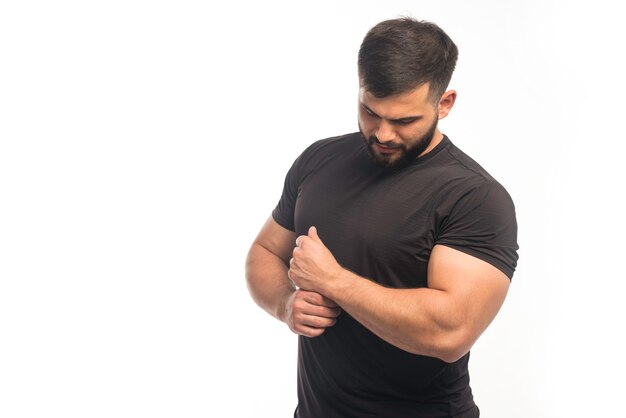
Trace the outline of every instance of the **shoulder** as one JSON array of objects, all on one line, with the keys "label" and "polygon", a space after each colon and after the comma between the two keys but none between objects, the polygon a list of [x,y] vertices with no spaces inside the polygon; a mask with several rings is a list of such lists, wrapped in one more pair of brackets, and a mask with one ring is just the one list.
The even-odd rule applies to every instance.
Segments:
[{"label": "shoulder", "polygon": [[440,169],[444,169],[452,175],[457,174],[466,178],[469,178],[480,183],[484,181],[494,181],[494,178],[475,160],[459,148],[451,141],[447,139],[445,146],[439,154],[438,159]]},{"label": "shoulder", "polygon": [[442,186],[442,196],[446,196],[454,200],[460,198],[468,193],[473,194],[479,200],[487,199],[489,200],[494,199],[499,201],[512,199],[504,187],[485,169],[475,160],[448,140],[445,146],[437,156],[433,169]]},{"label": "shoulder", "polygon": [[441,187],[435,203],[435,214],[441,226],[448,225],[455,222],[470,223],[482,218],[486,225],[494,225],[501,223],[514,226],[516,222],[515,206],[512,198],[504,186],[472,158],[458,148],[450,142],[440,154],[439,162],[436,166],[437,176]]},{"label": "shoulder", "polygon": [[467,253],[490,263],[506,273],[509,278],[513,275],[517,261],[517,226],[515,208],[512,198],[501,184],[473,159],[450,143],[440,165],[447,168],[442,173],[444,186],[435,206],[436,232],[436,242]]}]

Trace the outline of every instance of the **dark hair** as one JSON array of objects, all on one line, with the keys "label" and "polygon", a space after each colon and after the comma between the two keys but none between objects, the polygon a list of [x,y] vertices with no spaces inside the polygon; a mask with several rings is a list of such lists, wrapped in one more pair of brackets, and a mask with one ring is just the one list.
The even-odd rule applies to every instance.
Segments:
[{"label": "dark hair", "polygon": [[429,94],[433,101],[437,101],[446,90],[453,73],[458,55],[458,48],[445,32],[434,23],[404,17],[380,22],[367,33],[360,47],[358,58],[358,69],[360,85],[375,96],[380,98],[409,91],[426,83],[430,83]]}]

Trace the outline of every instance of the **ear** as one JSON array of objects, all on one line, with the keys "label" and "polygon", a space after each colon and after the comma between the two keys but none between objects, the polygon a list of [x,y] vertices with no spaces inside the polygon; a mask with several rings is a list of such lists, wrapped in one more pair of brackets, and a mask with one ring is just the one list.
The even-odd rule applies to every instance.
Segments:
[{"label": "ear", "polygon": [[456,100],[457,94],[455,90],[447,90],[440,98],[438,107],[439,119],[442,119],[446,117],[452,108]]}]

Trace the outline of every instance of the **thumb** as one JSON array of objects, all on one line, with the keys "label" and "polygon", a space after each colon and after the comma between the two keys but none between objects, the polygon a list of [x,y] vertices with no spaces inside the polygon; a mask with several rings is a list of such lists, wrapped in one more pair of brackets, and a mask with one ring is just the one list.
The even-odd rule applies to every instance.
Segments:
[{"label": "thumb", "polygon": [[309,229],[308,234],[308,236],[314,240],[319,242],[322,243],[322,242],[317,232],[317,230],[315,226],[311,226]]}]

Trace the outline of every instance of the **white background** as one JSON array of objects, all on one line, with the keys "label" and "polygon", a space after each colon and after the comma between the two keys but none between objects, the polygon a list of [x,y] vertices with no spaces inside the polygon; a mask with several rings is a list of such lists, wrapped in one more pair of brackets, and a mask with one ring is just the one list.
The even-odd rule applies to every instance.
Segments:
[{"label": "white background", "polygon": [[516,202],[519,226],[520,260],[507,301],[496,319],[472,350],[472,387],[484,418],[626,416],[624,405],[624,238],[623,167],[624,23],[610,1],[453,1],[265,2],[139,1],[66,2],[6,1],[0,4],[0,417],[289,417],[296,405],[296,337],[252,302],[245,287],[243,268],[248,246],[278,200],[286,170],[302,149],[315,140],[356,130],[356,52],[366,31],[378,21],[406,14],[438,23],[460,46],[459,63],[450,87],[458,91],[458,103],[440,128],[506,186]]}]

